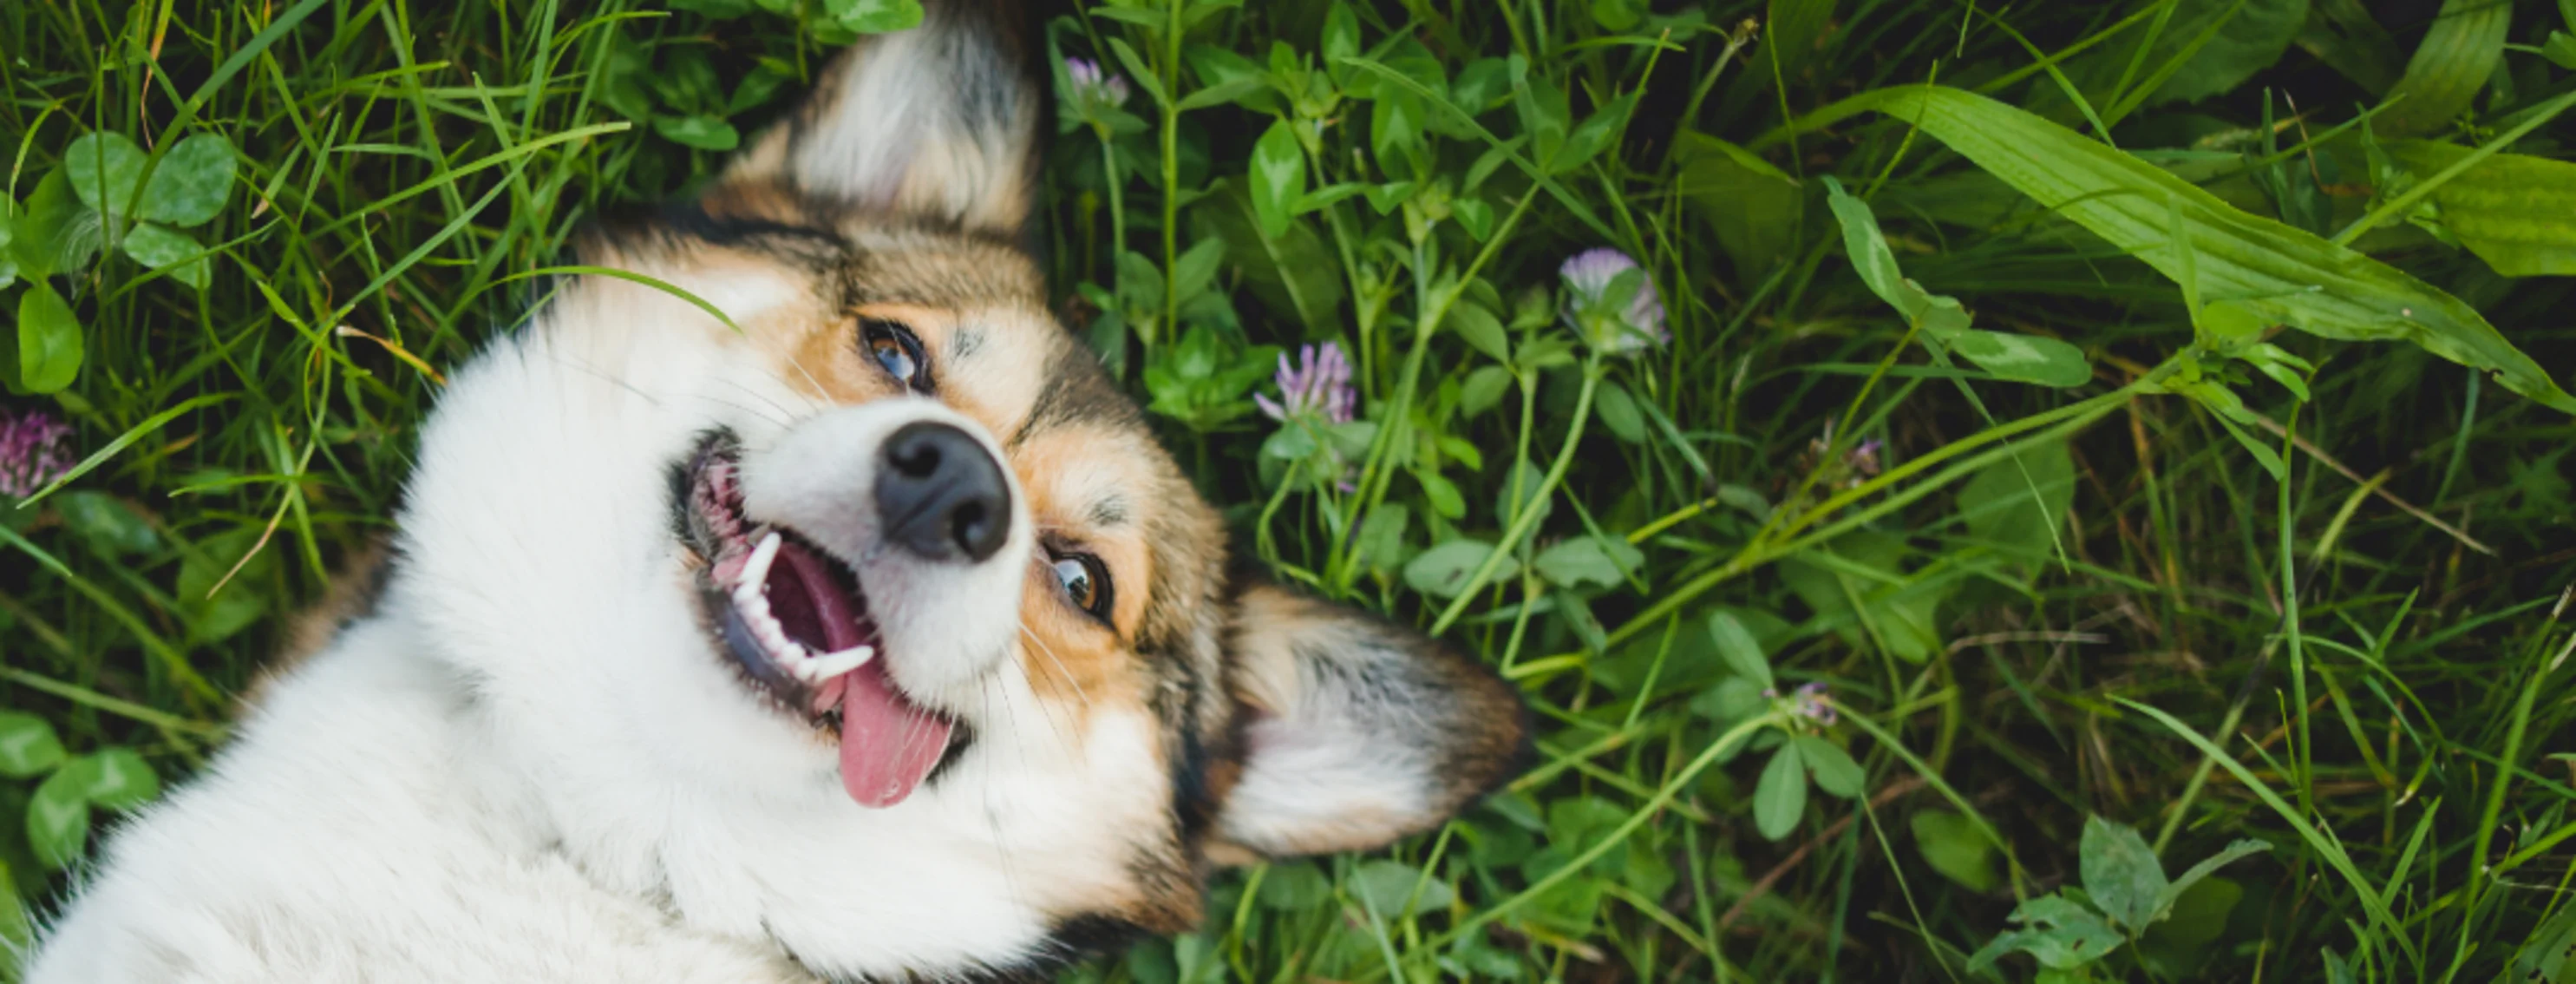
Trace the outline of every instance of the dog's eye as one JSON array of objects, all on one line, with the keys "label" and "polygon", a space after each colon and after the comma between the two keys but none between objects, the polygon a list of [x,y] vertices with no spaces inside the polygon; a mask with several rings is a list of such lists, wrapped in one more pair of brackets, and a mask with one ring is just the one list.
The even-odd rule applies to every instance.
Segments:
[{"label": "dog's eye", "polygon": [[1099,559],[1086,554],[1068,554],[1055,558],[1052,567],[1069,600],[1075,605],[1095,617],[1106,619],[1109,606],[1109,578]]},{"label": "dog's eye", "polygon": [[916,391],[927,393],[930,389],[930,378],[921,344],[914,334],[897,323],[872,319],[863,322],[861,343],[866,353],[901,384]]}]

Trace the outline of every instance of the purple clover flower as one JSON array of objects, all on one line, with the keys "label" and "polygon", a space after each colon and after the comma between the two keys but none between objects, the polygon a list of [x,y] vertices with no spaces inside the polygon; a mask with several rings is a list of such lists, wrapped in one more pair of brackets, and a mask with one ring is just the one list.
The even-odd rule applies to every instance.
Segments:
[{"label": "purple clover flower", "polygon": [[[1792,714],[1821,726],[1830,726],[1838,721],[1838,714],[1828,695],[1828,688],[1821,682],[1811,682],[1798,686],[1789,699],[1793,702],[1790,710]],[[1776,700],[1781,697],[1775,688],[1766,688],[1761,693],[1764,698]]]},{"label": "purple clover flower", "polygon": [[1298,418],[1315,418],[1326,424],[1348,423],[1356,417],[1357,393],[1351,382],[1352,367],[1338,343],[1327,341],[1321,346],[1308,345],[1301,348],[1298,363],[1293,367],[1286,353],[1280,354],[1276,381],[1282,393],[1278,401],[1256,393],[1254,400],[1264,414],[1282,423]]},{"label": "purple clover flower", "polygon": [[0,409],[0,495],[13,499],[22,499],[45,487],[69,469],[68,453],[64,445],[74,431],[70,426],[42,412],[30,411],[22,414]]},{"label": "purple clover flower", "polygon": [[1811,442],[1808,454],[1811,464],[1821,463],[1838,484],[1848,487],[1857,486],[1868,478],[1878,475],[1883,467],[1882,457],[1883,443],[1879,438],[1869,438],[1845,450],[1838,462],[1825,461],[1825,457],[1832,447],[1835,439],[1836,420],[1829,416],[1819,436]]},{"label": "purple clover flower", "polygon": [[1113,108],[1124,104],[1130,93],[1129,84],[1121,76],[1104,71],[1098,63],[1078,57],[1067,57],[1064,63],[1071,90],[1069,94],[1076,105],[1086,110]]},{"label": "purple clover flower", "polygon": [[1838,720],[1837,711],[1827,695],[1827,686],[1820,682],[1809,682],[1798,687],[1793,695],[1795,713],[1821,726],[1830,726]]},{"label": "purple clover flower", "polygon": [[[1567,322],[1604,353],[1626,356],[1671,341],[1665,325],[1665,312],[1650,276],[1646,275],[1633,258],[1617,250],[1604,247],[1581,252],[1565,261],[1559,272],[1568,292]],[[1614,282],[1629,271],[1638,271],[1637,287],[1622,306],[1613,307],[1617,299],[1609,296]]]},{"label": "purple clover flower", "polygon": [[1846,460],[1850,467],[1861,477],[1875,477],[1881,470],[1880,452],[1883,442],[1877,438],[1868,438],[1846,453]]}]

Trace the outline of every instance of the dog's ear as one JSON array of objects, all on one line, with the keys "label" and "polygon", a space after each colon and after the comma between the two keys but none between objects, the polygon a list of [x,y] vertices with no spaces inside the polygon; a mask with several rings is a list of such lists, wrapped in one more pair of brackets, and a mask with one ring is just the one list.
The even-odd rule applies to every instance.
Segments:
[{"label": "dog's ear", "polygon": [[1020,232],[1034,204],[1042,112],[1040,64],[1026,36],[1019,3],[998,0],[928,1],[923,23],[911,29],[863,38],[825,67],[806,103],[762,135],[731,167],[728,180],[782,182],[812,195],[1008,235]]},{"label": "dog's ear", "polygon": [[1466,656],[1376,616],[1263,585],[1238,592],[1225,643],[1234,695],[1245,718],[1241,770],[1220,807],[1209,856],[1222,862],[1379,847],[1399,837],[1431,829],[1517,770],[1528,746],[1523,708],[1515,690]]}]

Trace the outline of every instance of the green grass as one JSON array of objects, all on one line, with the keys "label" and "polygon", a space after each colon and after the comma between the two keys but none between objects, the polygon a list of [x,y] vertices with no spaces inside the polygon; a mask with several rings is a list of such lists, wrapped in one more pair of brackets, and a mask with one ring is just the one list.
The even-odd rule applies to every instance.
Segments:
[{"label": "green grass", "polygon": [[[2576,364],[2576,193],[2568,4],[2179,0],[2001,5],[1919,0],[1513,3],[1134,3],[1053,13],[1048,46],[1132,79],[1124,106],[1071,105],[1051,162],[1046,251],[1067,322],[1094,339],[1255,554],[1284,576],[1439,630],[1523,686],[1541,723],[1537,767],[1456,825],[1378,856],[1274,865],[1224,877],[1202,932],[1075,975],[1118,979],[1949,980],[2039,973],[2027,954],[1972,972],[1969,957],[2024,915],[2055,914],[2020,943],[2091,941],[2071,979],[2490,980],[2556,973],[2576,930],[2576,708],[2566,598],[2576,581],[2575,424],[2547,380]],[[47,912],[87,823],[200,765],[286,624],[384,520],[441,373],[514,322],[572,231],[607,209],[685,194],[850,34],[822,4],[700,0],[673,14],[620,3],[30,0],[0,5],[0,122],[19,271],[0,292],[6,406],[59,415],[89,468],[0,526],[0,773],[0,858],[29,910]],[[122,134],[177,179],[213,171],[173,148],[211,132],[240,150],[213,217],[124,203],[200,251],[106,247],[63,162],[91,132]],[[1622,356],[1580,341],[1557,265],[1603,245],[1638,258],[1666,308],[1670,343]],[[1329,340],[1354,354],[1364,423],[1282,427],[1254,411],[1277,348]],[[2139,934],[2165,876],[2244,838],[2269,847],[2218,868]],[[1837,711],[1765,697],[1821,683]],[[1996,100],[1880,91],[1930,81]],[[73,758],[17,742],[50,730]]]}]

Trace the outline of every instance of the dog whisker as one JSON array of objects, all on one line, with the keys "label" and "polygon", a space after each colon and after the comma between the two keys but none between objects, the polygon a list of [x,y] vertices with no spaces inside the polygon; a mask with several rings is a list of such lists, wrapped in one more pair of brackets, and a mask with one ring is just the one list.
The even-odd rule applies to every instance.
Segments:
[{"label": "dog whisker", "polygon": [[1055,666],[1068,684],[1072,686],[1078,698],[1087,709],[1091,703],[1080,682],[1046,642],[1023,622],[1016,626],[1019,632],[1030,640]]}]

